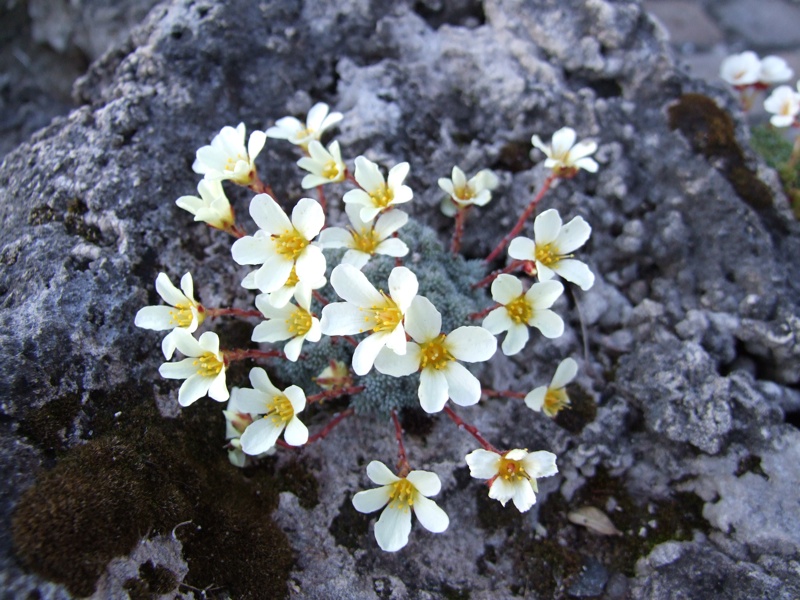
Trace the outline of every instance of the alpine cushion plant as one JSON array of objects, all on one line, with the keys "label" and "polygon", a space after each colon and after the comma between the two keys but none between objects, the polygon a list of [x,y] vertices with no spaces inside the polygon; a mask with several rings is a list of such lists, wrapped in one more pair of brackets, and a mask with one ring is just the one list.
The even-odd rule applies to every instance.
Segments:
[{"label": "alpine cushion plant", "polygon": [[[320,441],[344,420],[358,415],[373,427],[391,418],[398,456],[395,473],[378,460],[370,461],[366,474],[378,487],[356,493],[351,500],[358,512],[382,512],[373,529],[378,546],[391,553],[408,545],[413,513],[430,532],[442,533],[450,526],[447,514],[430,498],[441,492],[441,478],[431,471],[411,468],[397,411],[416,405],[431,414],[443,413],[482,446],[465,457],[473,477],[488,480],[489,496],[526,512],[536,500],[537,478],[556,474],[555,454],[518,449],[500,450],[455,411],[457,407],[478,405],[482,397],[501,396],[551,415],[570,406],[565,387],[577,377],[577,363],[570,357],[561,362],[551,382],[528,393],[484,388],[481,381],[481,365],[495,358],[499,334],[506,332],[501,351],[509,356],[524,352],[533,326],[548,340],[564,332],[564,319],[553,308],[567,285],[589,290],[595,280],[589,266],[572,255],[588,241],[592,228],[579,216],[564,225],[554,208],[541,213],[530,226],[530,218],[553,182],[598,170],[595,141],[576,142],[577,132],[567,127],[557,130],[548,146],[534,135],[531,143],[544,152],[550,174],[510,231],[484,261],[466,261],[459,253],[467,209],[487,205],[502,179],[485,168],[469,179],[457,165],[436,181],[457,221],[449,253],[436,239],[436,233],[417,223],[396,206],[410,202],[415,194],[405,182],[411,168],[405,161],[391,167],[384,178],[384,167],[360,155],[349,165],[337,140],[324,145],[322,138],[343,116],[318,102],[304,118],[285,116],[265,132],[253,131],[245,148],[245,126],[224,127],[209,145],[197,150],[194,171],[204,176],[196,196],[183,196],[176,203],[200,222],[235,238],[230,251],[235,264],[256,266],[241,279],[241,287],[257,292],[254,308],[204,306],[195,299],[191,275],[185,273],[178,290],[162,272],[155,285],[166,305],[143,307],[134,320],[139,327],[167,332],[161,347],[168,361],[177,349],[186,358],[162,364],[159,371],[167,379],[184,379],[177,396],[180,406],[189,406],[204,396],[229,403],[223,412],[229,460],[233,466],[258,465],[264,455]],[[301,187],[319,196],[286,202],[259,178],[255,161],[267,136],[294,143],[302,154],[296,165],[305,172]],[[208,327],[218,316],[248,319],[256,347],[222,349],[218,335]],[[250,233],[237,223],[224,186],[240,185],[254,192],[248,211],[257,229]],[[349,397],[349,405],[312,433],[300,417],[310,405],[314,423],[331,410],[327,401]],[[229,365],[236,361],[259,361],[249,372],[250,386],[228,389]],[[502,270],[487,275],[488,266],[508,246],[508,263]],[[336,196],[327,203],[322,186]],[[779,73],[778,65],[767,65],[767,72]],[[345,213],[348,223],[330,220]],[[487,400],[481,408],[491,411],[495,405]],[[491,299],[484,288],[491,283]]]}]

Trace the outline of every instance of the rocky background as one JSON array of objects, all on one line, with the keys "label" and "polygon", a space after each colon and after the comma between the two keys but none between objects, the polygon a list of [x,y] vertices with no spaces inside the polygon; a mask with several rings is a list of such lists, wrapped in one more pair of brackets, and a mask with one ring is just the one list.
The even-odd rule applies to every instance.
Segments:
[{"label": "rocky background", "polygon": [[[70,19],[26,19],[23,13],[55,15],[54,3],[7,1],[4,16],[92,64],[67,98],[69,74],[62,53],[28,69],[31,111],[3,111],[16,119],[0,171],[0,399],[0,528],[0,587],[7,598],[226,598],[566,598],[795,598],[800,596],[800,431],[800,229],[789,212],[776,176],[750,151],[743,117],[729,91],[691,78],[678,68],[663,29],[633,0],[505,0],[385,3],[365,0],[279,2],[175,0],[159,3],[129,36],[126,28],[151,9],[148,3],[63,2]],[[565,298],[558,306],[568,330],[555,342],[538,339],[513,360],[499,355],[484,376],[487,386],[525,391],[548,380],[560,358],[572,354],[582,366],[572,392],[574,407],[553,422],[514,401],[492,400],[459,412],[499,446],[550,450],[559,455],[560,475],[540,482],[539,503],[526,515],[489,500],[462,460],[474,441],[447,421],[411,411],[403,415],[412,465],[440,473],[444,489],[436,499],[452,518],[449,532],[435,536],[415,526],[409,545],[396,555],[380,553],[371,534],[372,516],[355,513],[351,494],[369,485],[363,469],[372,458],[391,463],[397,454],[390,424],[379,418],[349,419],[321,443],[268,460],[261,468],[241,472],[230,467],[223,451],[220,406],[206,399],[181,412],[176,405],[177,385],[158,379],[158,335],[133,327],[135,311],[158,300],[152,285],[158,272],[193,273],[201,300],[212,306],[249,304],[225,236],[193,224],[173,200],[194,191],[193,153],[227,123],[263,129],[285,114],[302,114],[316,101],[325,101],[346,115],[337,136],[349,157],[362,153],[386,166],[408,159],[416,198],[409,210],[448,237],[450,224],[435,210],[441,197],[435,182],[457,163],[468,172],[490,166],[502,179],[494,201],[466,226],[468,256],[484,256],[546,177],[539,155],[529,156],[531,133],[546,137],[565,124],[598,141],[600,172],[561,183],[542,203],[569,217],[582,214],[593,226],[592,240],[582,254],[598,277],[592,290]],[[270,141],[258,164],[287,204],[302,196],[291,147]],[[35,76],[60,71],[65,87],[53,97],[74,111],[50,120],[60,107],[36,94]],[[567,515],[589,505],[607,515],[617,532],[575,524]],[[231,346],[248,340],[249,328],[221,321],[213,326]],[[311,419],[312,430],[328,419],[322,412]],[[241,214],[248,195],[237,195]]]}]

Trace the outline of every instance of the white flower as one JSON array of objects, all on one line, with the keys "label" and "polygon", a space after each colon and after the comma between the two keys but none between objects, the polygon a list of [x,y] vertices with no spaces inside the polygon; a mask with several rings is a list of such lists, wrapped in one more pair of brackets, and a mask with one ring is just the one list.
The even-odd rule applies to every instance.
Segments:
[{"label": "white flower", "polygon": [[[794,123],[800,110],[800,93],[795,92],[790,86],[782,85],[775,89],[764,102],[764,107],[767,112],[772,113],[770,120],[771,124],[776,127],[789,127]],[[800,83],[797,88],[800,89]]]},{"label": "white flower", "polygon": [[452,178],[439,178],[438,183],[439,187],[449,195],[442,204],[442,211],[449,216],[454,216],[458,209],[473,205],[484,206],[491,200],[491,191],[497,187],[498,179],[492,171],[485,169],[480,171],[468,181],[463,171],[455,165],[452,171]]},{"label": "white flower", "polygon": [[[327,279],[323,276],[318,280],[312,284],[306,283],[301,283],[297,277],[296,270],[293,266],[288,279],[283,286],[272,292],[263,294],[273,306],[280,308],[284,306],[288,303],[299,288],[305,288],[310,291],[319,289],[323,287],[327,284]],[[243,279],[241,284],[243,288],[255,290],[259,289],[255,282],[256,271],[249,272]]]},{"label": "white flower", "polygon": [[[226,429],[225,438],[228,442],[228,456],[229,460],[233,465],[241,468],[247,465],[247,455],[242,451],[241,444],[241,435],[254,420],[254,416],[241,410],[239,399],[240,388],[234,387],[231,392],[231,395],[226,408],[223,412],[226,422]],[[274,453],[274,448],[269,451],[259,456],[261,456]]]},{"label": "white flower", "polygon": [[502,346],[503,353],[508,356],[516,354],[523,349],[529,338],[528,327],[536,327],[548,339],[558,338],[564,331],[564,321],[550,308],[563,292],[563,285],[556,281],[549,281],[533,284],[524,294],[521,281],[516,277],[506,274],[501,274],[493,281],[491,289],[493,299],[502,306],[491,311],[483,321],[482,326],[494,335],[508,331]]},{"label": "white flower", "polygon": [[212,140],[211,144],[198,149],[192,169],[199,174],[203,174],[206,178],[218,180],[228,179],[240,185],[248,186],[256,180],[257,172],[254,162],[265,144],[266,136],[263,131],[252,131],[245,149],[245,123],[241,123],[235,128],[228,126],[224,127]]},{"label": "white flower", "polygon": [[267,342],[271,343],[289,339],[289,342],[283,347],[287,359],[293,362],[297,361],[304,341],[317,342],[321,339],[320,321],[310,313],[311,291],[306,287],[301,287],[294,293],[298,304],[289,303],[280,308],[273,306],[264,295],[259,295],[256,299],[256,306],[267,319],[256,326],[253,331],[251,339],[255,342]]},{"label": "white flower", "polygon": [[246,236],[237,240],[232,247],[232,258],[239,264],[263,264],[254,274],[254,283],[259,289],[269,294],[287,285],[294,268],[297,280],[312,286],[325,276],[326,262],[321,249],[310,241],[318,235],[324,224],[323,208],[314,199],[302,198],[293,209],[291,222],[280,206],[268,194],[258,194],[250,203],[250,214],[260,229],[254,236]]},{"label": "white flower", "polygon": [[342,264],[349,264],[359,269],[363,267],[373,255],[378,254],[395,257],[402,257],[407,255],[409,251],[408,246],[401,240],[391,236],[408,222],[408,216],[405,212],[398,210],[390,210],[380,215],[374,223],[363,221],[360,216],[361,208],[354,204],[346,204],[345,210],[353,227],[347,228],[331,227],[322,231],[319,238],[319,244],[324,248],[349,248],[342,260]]},{"label": "white flower", "polygon": [[470,470],[470,475],[477,479],[488,479],[490,487],[489,497],[500,501],[503,506],[511,499],[520,512],[526,512],[536,502],[537,482],[538,478],[551,476],[558,472],[555,455],[546,451],[529,452],[525,449],[513,449],[502,455],[479,448],[465,457]]},{"label": "white flower", "polygon": [[787,81],[792,78],[794,72],[788,65],[784,59],[777,56],[767,56],[761,60],[758,78],[759,83],[766,86]]},{"label": "white flower", "polygon": [[269,128],[266,133],[267,137],[287,140],[293,144],[306,148],[311,141],[320,139],[325,130],[342,120],[343,116],[340,112],[329,113],[329,106],[324,103],[317,103],[308,112],[306,124],[294,117],[285,117],[278,120],[275,126]]},{"label": "white flower", "polygon": [[470,326],[459,327],[447,335],[441,333],[441,315],[427,298],[418,295],[413,301],[406,316],[405,327],[414,342],[406,342],[405,353],[401,356],[391,352],[389,348],[382,350],[374,364],[379,372],[397,377],[405,376],[420,370],[420,384],[418,395],[422,408],[429,413],[441,412],[449,397],[458,405],[467,406],[477,403],[481,395],[481,385],[477,378],[457,361],[474,363],[489,360],[496,352],[497,342],[493,335],[482,327]]},{"label": "white flower", "polygon": [[188,406],[207,394],[213,399],[220,402],[228,400],[229,394],[226,384],[226,367],[223,355],[219,348],[219,338],[214,332],[204,332],[197,341],[186,329],[175,329],[172,335],[177,349],[188,358],[175,363],[163,363],[159,369],[161,376],[168,379],[186,379],[179,389],[178,399],[181,406]]},{"label": "white flower", "polygon": [[571,358],[565,358],[558,366],[549,386],[540,386],[528,393],[525,398],[525,404],[534,411],[541,411],[551,417],[555,417],[561,409],[570,405],[570,400],[565,387],[575,378],[578,368],[576,361]]},{"label": "white flower", "polygon": [[376,540],[381,549],[388,552],[395,552],[407,545],[411,526],[411,510],[415,513],[420,523],[428,530],[434,533],[441,533],[449,527],[449,519],[446,513],[433,501],[428,497],[437,495],[442,487],[439,477],[433,472],[417,470],[412,471],[405,477],[397,477],[381,461],[371,461],[367,467],[367,474],[370,480],[382,487],[359,492],[352,498],[353,506],[361,513],[371,513],[386,506],[375,526],[374,531]]},{"label": "white flower", "polygon": [[549,209],[540,214],[534,221],[534,229],[535,241],[525,237],[518,237],[511,241],[508,251],[509,256],[518,260],[535,261],[538,277],[542,282],[552,279],[556,273],[565,279],[576,284],[584,290],[590,289],[594,282],[594,275],[584,263],[573,259],[571,253],[582,246],[588,239],[591,233],[591,226],[579,215],[562,227],[562,221],[556,209]]},{"label": "white flower", "polygon": [[248,455],[260,455],[274,446],[279,436],[283,431],[286,443],[293,446],[304,445],[308,439],[308,428],[295,416],[304,409],[306,404],[306,395],[300,387],[293,385],[281,391],[273,385],[264,369],[256,367],[250,370],[250,382],[254,389],[244,388],[239,391],[239,406],[243,412],[263,416],[248,426],[241,436],[241,448]]},{"label": "white flower", "polygon": [[409,165],[406,161],[391,168],[388,174],[388,179],[385,180],[377,165],[362,156],[358,156],[355,160],[355,170],[354,177],[362,189],[349,190],[343,197],[345,203],[353,203],[361,208],[360,218],[365,222],[371,221],[382,211],[392,206],[410,201],[414,197],[411,188],[402,184],[409,172]]},{"label": "white flower", "polygon": [[234,223],[234,216],[232,208],[219,180],[204,179],[199,182],[197,187],[200,197],[192,196],[183,196],[176,200],[177,206],[187,211],[195,216],[194,220],[208,223],[211,226],[224,231],[229,230]]},{"label": "white flower", "polygon": [[385,345],[399,354],[406,353],[406,334],[403,324],[404,316],[418,290],[418,282],[414,273],[405,267],[395,267],[388,277],[389,295],[377,290],[368,280],[363,273],[351,265],[341,264],[334,269],[331,276],[331,283],[337,293],[345,302],[328,304],[322,310],[321,323],[322,333],[326,335],[349,335],[371,331],[370,335],[360,342],[354,352],[352,366],[357,375],[364,375],[370,371],[377,355]]},{"label": "white flower", "polygon": [[576,132],[568,127],[563,127],[553,134],[550,145],[545,145],[537,135],[533,135],[531,139],[532,144],[547,156],[544,166],[553,170],[556,175],[564,177],[572,176],[581,168],[593,173],[597,172],[598,164],[589,156],[597,150],[597,143],[590,141],[582,141],[576,144]]},{"label": "white flower", "polygon": [[750,50],[742,53],[729,56],[723,60],[720,70],[720,77],[730,85],[737,87],[752,85],[758,82],[761,69],[761,62],[756,54]]},{"label": "white flower", "polygon": [[346,174],[346,167],[342,159],[338,141],[334,141],[326,150],[320,142],[313,140],[308,145],[309,156],[305,156],[299,159],[297,165],[310,173],[302,179],[301,186],[305,189],[310,189],[324,184],[344,181]]},{"label": "white flower", "polygon": [[[142,328],[154,330],[183,329],[192,334],[205,319],[205,308],[193,298],[193,281],[190,273],[186,273],[181,279],[181,291],[176,288],[165,273],[160,273],[156,280],[156,290],[163,300],[171,306],[148,306],[139,310],[135,318],[135,325]],[[167,360],[171,359],[176,347],[173,331],[162,340],[162,351]]]}]

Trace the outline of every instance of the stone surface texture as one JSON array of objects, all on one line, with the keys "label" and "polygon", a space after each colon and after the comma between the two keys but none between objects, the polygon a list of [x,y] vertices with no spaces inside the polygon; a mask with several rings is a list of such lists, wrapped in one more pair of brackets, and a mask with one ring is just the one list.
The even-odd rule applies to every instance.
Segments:
[{"label": "stone surface texture", "polygon": [[[156,6],[127,42],[101,55],[74,89],[79,106],[9,153],[0,167],[0,390],[0,528],[8,531],[16,502],[38,473],[93,438],[106,411],[124,420],[136,407],[107,399],[122,388],[145,387],[140,403],[176,404],[177,385],[159,380],[159,335],[133,327],[135,311],[158,300],[152,284],[161,270],[176,280],[190,270],[204,304],[247,307],[253,298],[238,284],[247,270],[230,261],[228,237],[195,224],[173,201],[195,191],[194,152],[226,124],[264,129],[286,114],[303,114],[317,100],[345,113],[337,137],[349,159],[363,153],[386,167],[408,159],[415,198],[408,210],[448,238],[451,224],[436,210],[442,195],[435,182],[458,164],[468,172],[489,166],[501,177],[494,201],[468,222],[463,246],[471,257],[485,256],[547,176],[540,153],[529,156],[531,134],[547,137],[565,124],[598,143],[599,172],[559,183],[540,206],[587,219],[594,231],[582,255],[598,277],[595,286],[556,305],[566,322],[565,335],[551,342],[537,335],[521,355],[498,358],[482,377],[489,387],[526,391],[549,380],[558,361],[570,354],[581,364],[575,387],[597,411],[582,428],[570,428],[526,409],[518,400],[492,400],[459,412],[497,445],[556,452],[560,475],[540,482],[539,503],[526,514],[488,502],[484,486],[469,478],[463,458],[476,444],[444,418],[406,439],[413,466],[438,472],[444,485],[437,500],[451,517],[450,530],[437,536],[415,525],[408,547],[393,555],[378,551],[368,519],[352,511],[351,495],[369,485],[363,467],[374,458],[391,464],[397,452],[390,422],[371,417],[347,420],[325,440],[298,452],[319,485],[317,505],[284,490],[273,518],[287,535],[296,555],[286,594],[294,598],[567,597],[598,589],[609,598],[797,598],[800,594],[798,474],[800,351],[800,232],[772,173],[747,147],[747,130],[732,94],[691,78],[678,68],[662,29],[632,0],[459,1],[446,11],[436,2],[341,0],[282,2],[168,0]],[[717,107],[707,131],[719,135],[720,112],[734,115],[727,142],[741,145],[744,165],[733,182],[728,157],[701,153],[669,110],[687,94],[705,94]],[[110,564],[97,589],[124,595],[116,582],[147,555],[182,580],[181,529],[142,534],[141,544]],[[0,536],[0,597],[68,598],[67,590],[40,577],[16,556],[9,536]],[[258,165],[287,207],[303,195],[292,147],[269,140]],[[623,536],[599,537],[567,521],[567,512],[599,500]],[[677,498],[695,498],[697,522],[679,502],[675,524],[659,509]],[[37,417],[66,413],[42,434]],[[243,216],[249,195],[230,193]],[[207,581],[218,597],[226,597],[225,582]],[[758,189],[758,201],[736,190]],[[564,562],[552,573],[541,566]]]}]

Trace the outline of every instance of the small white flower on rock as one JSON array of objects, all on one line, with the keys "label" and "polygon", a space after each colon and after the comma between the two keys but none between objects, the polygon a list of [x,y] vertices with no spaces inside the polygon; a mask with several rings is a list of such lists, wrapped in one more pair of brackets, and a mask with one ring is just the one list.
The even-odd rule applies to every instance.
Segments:
[{"label": "small white flower on rock", "polygon": [[359,492],[352,498],[353,505],[359,512],[370,513],[385,507],[374,528],[375,539],[382,550],[389,552],[398,551],[408,543],[411,526],[411,512],[413,511],[422,526],[434,533],[441,533],[449,527],[449,519],[446,513],[433,501],[428,498],[437,495],[442,487],[439,477],[433,472],[418,470],[411,471],[406,477],[399,477],[393,474],[386,465],[379,461],[371,461],[367,467],[367,474],[370,480],[382,487]]},{"label": "small white flower on rock", "polygon": [[283,431],[286,443],[293,446],[304,445],[308,440],[308,429],[296,415],[306,407],[306,396],[302,389],[294,384],[281,391],[272,384],[265,370],[261,368],[253,368],[250,372],[250,381],[253,388],[244,388],[239,391],[239,406],[241,411],[251,414],[264,416],[254,420],[241,435],[241,447],[246,455],[259,455],[273,448],[279,436]]},{"label": "small white flower on rock", "polygon": [[441,315],[427,298],[418,295],[412,302],[405,319],[406,331],[414,341],[407,342],[404,354],[399,356],[387,347],[380,352],[375,363],[378,372],[397,377],[406,376],[421,370],[418,395],[422,408],[429,413],[441,412],[449,398],[459,405],[466,406],[477,403],[481,395],[481,385],[477,378],[457,361],[473,363],[487,361],[494,355],[497,345],[495,337],[483,327],[469,326],[459,327],[447,335],[441,333]]},{"label": "small white flower on rock", "polygon": [[232,247],[232,258],[239,264],[263,264],[255,273],[253,281],[257,288],[267,293],[274,292],[287,285],[293,272],[299,281],[314,286],[324,277],[326,262],[320,248],[311,242],[320,232],[324,224],[324,212],[318,202],[309,198],[302,198],[293,209],[291,222],[280,206],[268,194],[258,194],[250,203],[250,213],[260,230],[253,236],[246,236],[237,240]]},{"label": "small white flower on rock", "polygon": [[403,183],[409,171],[409,164],[405,162],[396,165],[390,169],[386,180],[378,167],[379,166],[362,156],[355,158],[355,170],[354,177],[362,189],[349,190],[342,199],[346,204],[353,203],[361,208],[360,216],[362,221],[367,222],[371,221],[381,212],[395,205],[408,202],[413,198],[413,191]]},{"label": "small white flower on rock", "polygon": [[458,167],[454,165],[451,178],[439,178],[438,183],[439,187],[449,195],[441,205],[442,212],[449,216],[454,216],[458,209],[473,205],[484,206],[491,200],[491,191],[497,187],[499,181],[496,175],[488,169],[481,170],[468,181],[463,171]]},{"label": "small white flower on rock", "polygon": [[[148,306],[139,310],[135,318],[135,325],[142,328],[154,330],[170,330],[183,329],[190,333],[194,333],[205,318],[205,308],[193,298],[193,281],[190,273],[186,273],[181,279],[181,291],[176,288],[165,273],[160,273],[156,280],[156,290],[163,300],[171,306]],[[175,337],[172,332],[162,340],[162,350],[166,359],[171,359],[176,347]]]},{"label": "small white flower on rock", "polygon": [[[771,114],[770,123],[776,127],[789,127],[795,122],[800,111],[800,93],[796,92],[788,85],[783,85],[776,88],[764,101],[764,109]],[[800,82],[797,89],[800,91]]]},{"label": "small white flower on rock", "polygon": [[204,179],[199,182],[197,188],[200,196],[183,196],[176,200],[176,205],[194,215],[194,221],[205,222],[211,226],[224,231],[229,230],[234,224],[234,216],[232,208],[225,194],[220,180]]},{"label": "small white flower on rock", "polygon": [[229,394],[226,383],[226,367],[223,355],[219,348],[219,339],[216,333],[204,332],[197,341],[186,329],[175,329],[173,333],[174,342],[178,350],[187,357],[179,362],[162,364],[158,371],[162,377],[169,379],[186,379],[179,389],[178,401],[181,406],[188,406],[207,394],[211,398],[220,402],[228,400]]},{"label": "small white flower on rock", "polygon": [[502,346],[503,353],[508,356],[516,354],[524,348],[529,338],[528,327],[535,327],[547,338],[552,339],[561,336],[565,326],[560,316],[550,309],[563,292],[563,285],[556,281],[550,281],[535,283],[526,291],[523,290],[522,282],[512,275],[501,274],[493,281],[491,289],[493,299],[502,306],[491,311],[482,322],[482,327],[495,335],[508,331]]},{"label": "small white flower on rock", "polygon": [[555,417],[561,409],[570,405],[570,399],[566,391],[566,386],[575,378],[578,368],[577,362],[571,358],[565,358],[559,365],[549,385],[537,387],[525,396],[525,404],[534,411],[540,411],[551,417]]},{"label": "small white flower on rock", "polygon": [[320,321],[310,312],[311,294],[310,288],[301,287],[294,293],[298,304],[289,303],[279,308],[272,305],[265,295],[259,295],[256,299],[256,306],[267,319],[256,326],[253,331],[251,339],[256,342],[265,342],[272,343],[285,340],[290,340],[283,348],[287,359],[293,362],[297,361],[304,341],[317,342],[321,339]]},{"label": "small white flower on rock", "polygon": [[470,476],[479,479],[487,479],[490,487],[489,497],[498,500],[504,507],[510,499],[520,512],[526,512],[535,503],[538,490],[537,478],[551,476],[558,472],[555,455],[546,451],[529,452],[525,449],[513,449],[504,454],[478,449],[466,456],[466,461],[470,469]]},{"label": "small white flower on rock", "polygon": [[597,150],[597,144],[592,141],[582,141],[576,144],[576,132],[568,127],[563,127],[554,133],[549,145],[544,144],[538,135],[533,135],[531,139],[532,144],[546,155],[544,166],[551,169],[560,177],[570,177],[575,175],[579,169],[583,169],[594,174],[598,169],[597,161],[588,157]]},{"label": "small white flower on rock", "polygon": [[305,123],[294,117],[285,117],[278,120],[274,126],[269,128],[266,133],[267,137],[286,140],[305,149],[314,140],[319,140],[325,131],[342,120],[343,116],[340,112],[329,113],[329,106],[324,103],[317,103],[309,110]]},{"label": "small white flower on rock", "polygon": [[408,222],[408,216],[405,212],[398,210],[390,210],[380,215],[375,222],[365,222],[360,218],[361,207],[354,204],[346,204],[345,209],[351,224],[350,228],[331,227],[322,231],[319,238],[319,244],[324,248],[349,248],[342,260],[342,264],[349,264],[359,269],[363,267],[373,255],[377,254],[395,257],[402,257],[407,255],[409,251],[408,246],[401,240],[391,236]]},{"label": "small white flower on rock", "polygon": [[[239,397],[240,388],[234,387],[231,391],[231,395],[226,408],[223,412],[226,422],[226,429],[225,438],[228,442],[228,458],[232,465],[242,468],[247,465],[247,455],[241,450],[241,435],[254,420],[254,416],[248,413],[243,412],[239,404]],[[274,453],[274,448],[273,448],[260,456],[266,455]]]},{"label": "small white flower on rock", "polygon": [[791,79],[794,73],[783,58],[776,56],[767,56],[760,61],[760,67],[759,71],[758,82],[764,86],[774,85],[773,84],[786,82]]},{"label": "small white flower on rock", "polygon": [[211,144],[197,150],[196,157],[192,168],[196,173],[204,175],[208,179],[220,180],[227,179],[237,184],[247,186],[256,181],[257,173],[254,161],[264,146],[266,138],[265,132],[259,131],[253,131],[245,148],[245,123],[241,123],[235,128],[226,125],[212,140]]},{"label": "small white flower on rock", "polygon": [[309,143],[308,148],[309,156],[302,157],[297,161],[298,166],[310,173],[302,179],[301,185],[305,190],[326,184],[343,181],[346,175],[346,167],[342,158],[339,144],[336,140],[326,150],[320,142],[314,140]]},{"label": "small white flower on rock", "polygon": [[508,250],[509,256],[518,260],[535,261],[538,278],[542,281],[550,280],[556,274],[586,290],[590,289],[594,282],[594,275],[583,262],[573,259],[571,253],[582,246],[588,239],[591,233],[591,226],[580,216],[574,218],[564,226],[556,209],[549,209],[540,214],[534,221],[534,240],[524,237],[519,237],[512,240]]},{"label": "small white flower on rock", "polygon": [[726,57],[721,64],[720,73],[720,77],[729,84],[735,87],[741,87],[755,84],[759,81],[759,77],[761,73],[761,62],[755,52],[747,51],[740,54],[736,54]]},{"label": "small white flower on rock", "polygon": [[403,324],[404,317],[418,290],[418,282],[414,273],[405,267],[395,267],[388,278],[389,295],[376,289],[361,271],[351,265],[341,264],[334,269],[331,276],[331,283],[337,293],[345,302],[328,304],[322,310],[321,323],[322,333],[326,335],[350,335],[366,332],[373,332],[358,344],[353,355],[353,368],[357,375],[364,375],[370,371],[379,352],[385,345],[400,355],[406,352],[406,334]]}]

